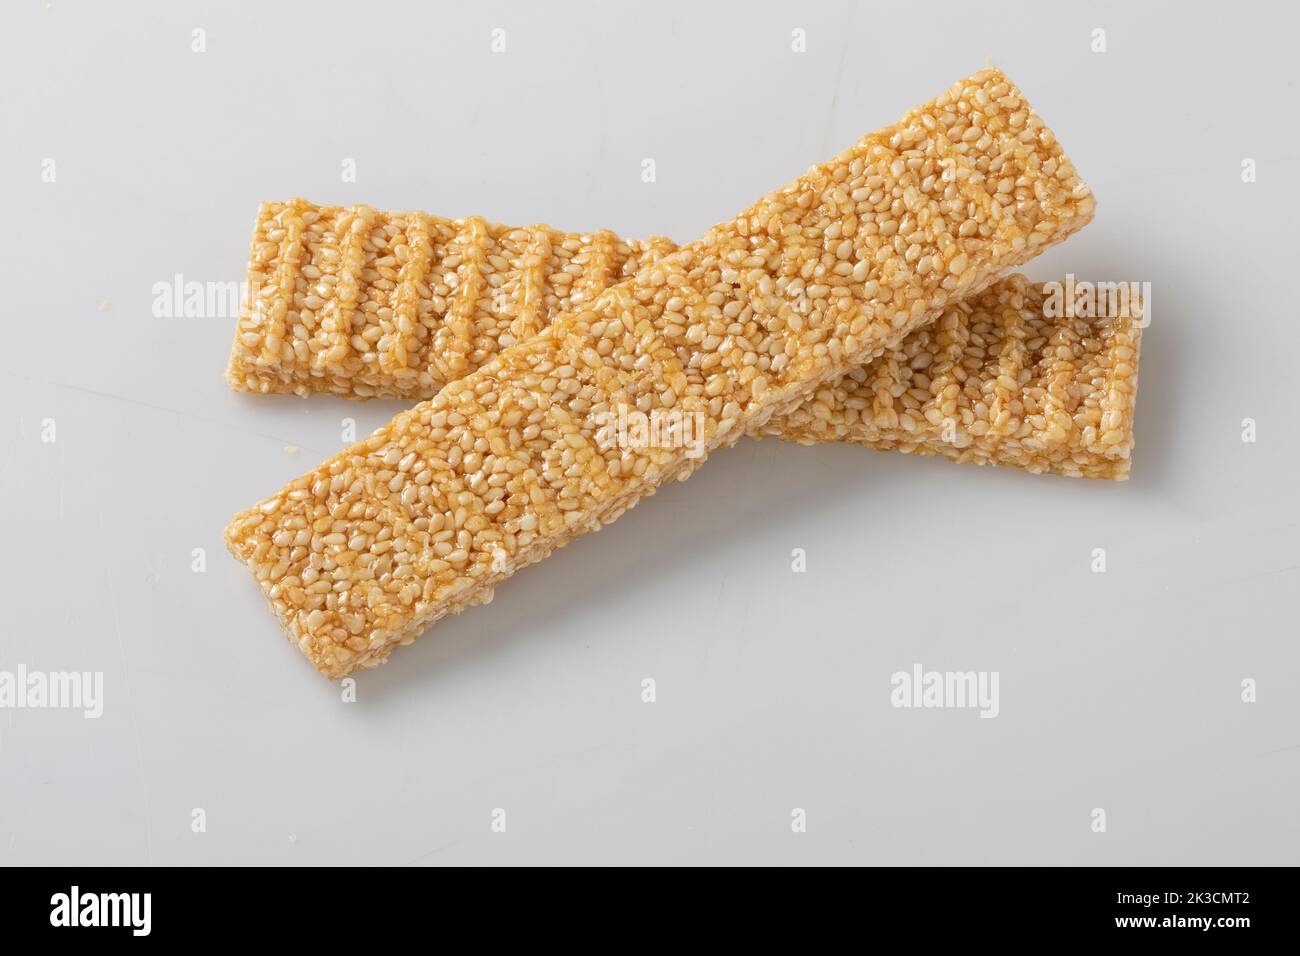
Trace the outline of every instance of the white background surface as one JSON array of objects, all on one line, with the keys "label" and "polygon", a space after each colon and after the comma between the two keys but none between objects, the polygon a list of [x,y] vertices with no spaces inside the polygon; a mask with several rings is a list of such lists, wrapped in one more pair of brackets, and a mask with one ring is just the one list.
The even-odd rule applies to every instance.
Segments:
[{"label": "white background surface", "polygon": [[[1297,673],[1296,231],[1295,6],[1243,2],[1203,13],[1183,4],[473,4],[93,4],[9,2],[0,18],[2,372],[0,668],[103,671],[104,717],[54,710],[0,710],[0,863],[1300,863],[1300,677]],[[246,571],[223,551],[227,518],[338,450],[345,416],[365,435],[402,405],[233,394],[222,380],[234,320],[153,318],[155,282],[240,280],[258,201],[293,197],[687,240],[991,59],[1010,74],[1057,133],[1100,201],[1096,222],[1025,271],[1153,282],[1155,319],[1144,340],[1134,476],[1128,484],[1082,483],[843,447],[744,442],[622,518],[499,588],[495,603],[443,623],[360,680],[351,705],[285,641]],[[890,675],[912,668],[999,671],[1001,715],[890,707]],[[791,573],[791,549],[807,550],[808,573]],[[191,573],[191,549],[206,548],[207,573]],[[807,53],[791,53],[791,29],[807,30]],[[791,809],[807,810],[807,833],[791,833]],[[644,677],[657,680],[658,703],[640,702]],[[492,28],[506,29],[507,52],[490,53]],[[494,808],[507,810],[507,833],[489,832]],[[1258,703],[1240,701],[1244,678],[1258,681]],[[1108,573],[1089,570],[1096,547],[1107,549]],[[1258,442],[1242,443],[1242,419],[1258,422]],[[207,52],[191,52],[192,29],[206,29]],[[1106,809],[1107,832],[1091,832],[1092,809]],[[1240,180],[1245,157],[1258,162],[1258,182]],[[640,181],[645,157],[657,161],[657,183]],[[1106,29],[1107,53],[1090,51],[1095,27]],[[340,182],[346,157],[357,161],[357,183]],[[206,811],[207,832],[191,832],[193,808]],[[41,182],[43,159],[56,160],[57,182]]]}]

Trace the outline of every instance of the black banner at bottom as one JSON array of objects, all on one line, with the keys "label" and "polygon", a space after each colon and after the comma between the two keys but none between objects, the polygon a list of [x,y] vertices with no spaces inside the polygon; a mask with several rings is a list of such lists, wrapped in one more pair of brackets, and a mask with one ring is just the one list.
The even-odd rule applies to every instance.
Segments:
[{"label": "black banner at bottom", "polygon": [[0,910],[7,940],[76,936],[78,943],[198,940],[207,943],[287,940],[296,944],[403,935],[435,918],[488,928],[490,940],[512,927],[535,934],[567,925],[579,937],[615,942],[623,933],[669,933],[678,925],[711,927],[732,937],[758,933],[767,941],[783,931],[804,937],[860,931],[875,925],[919,929],[927,943],[949,939],[992,941],[1123,938],[1178,946],[1198,938],[1230,944],[1256,933],[1276,934],[1289,920],[1293,871],[1285,869],[1136,868],[1130,869],[879,869],[861,872],[842,870],[811,883],[802,875],[787,881],[765,873],[760,886],[748,886],[749,872],[725,877],[726,884],[693,885],[690,873],[678,873],[656,886],[657,875],[606,878],[589,886],[580,874],[550,879],[541,891],[528,873],[515,888],[510,874],[494,874],[490,882],[463,875],[450,879],[439,870],[206,868],[41,868],[0,870]]}]

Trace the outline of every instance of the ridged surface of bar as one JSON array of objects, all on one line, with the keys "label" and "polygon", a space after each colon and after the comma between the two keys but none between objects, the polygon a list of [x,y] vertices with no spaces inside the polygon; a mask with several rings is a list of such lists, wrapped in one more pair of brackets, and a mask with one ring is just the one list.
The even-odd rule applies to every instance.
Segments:
[{"label": "ridged surface of bar", "polygon": [[941,456],[960,462],[1003,465],[1033,472],[1112,480],[1129,477],[1143,316],[1140,298],[1119,299],[1104,317],[1074,317],[1053,308],[1057,290],[1013,274],[947,308],[937,321],[918,330],[876,360],[828,384],[788,415],[768,422],[756,432],[804,444],[844,441],[875,448]]}]

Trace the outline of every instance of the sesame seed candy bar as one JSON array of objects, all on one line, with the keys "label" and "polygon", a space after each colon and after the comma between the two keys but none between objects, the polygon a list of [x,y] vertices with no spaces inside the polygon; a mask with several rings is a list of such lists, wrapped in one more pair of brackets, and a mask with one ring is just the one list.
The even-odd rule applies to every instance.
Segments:
[{"label": "sesame seed candy bar", "polygon": [[[611,233],[573,234],[541,226],[513,228],[473,219],[452,221],[420,213],[380,213],[366,207],[315,206],[297,201],[262,204],[255,234],[249,284],[258,296],[243,313],[227,376],[234,388],[265,393],[330,393],[352,398],[430,398],[452,377],[473,371],[490,358],[677,248],[668,239],[624,240]],[[1139,328],[1128,314],[1097,321],[1045,315],[1041,289],[1015,276],[949,308],[938,322],[913,332],[895,349],[819,390],[816,397],[786,417],[769,421],[759,432],[806,444],[836,441],[1080,477],[1122,479],[1128,476]],[[270,278],[305,245],[289,294]],[[340,253],[356,230],[363,238],[360,256]],[[285,242],[295,221],[301,221],[301,241]],[[332,331],[339,324],[347,326],[346,340]],[[402,339],[402,363],[391,357]],[[410,240],[428,233],[429,243]]]},{"label": "sesame seed candy bar", "polygon": [[[494,585],[587,531],[597,530],[669,479],[687,477],[703,460],[690,448],[611,446],[598,437],[604,416],[617,407],[704,416],[704,446],[711,451],[799,405],[821,386],[901,342],[907,334],[1087,223],[1094,212],[1091,194],[1040,119],[1001,72],[990,68],[963,81],[723,224],[558,318],[534,337],[502,349],[494,358],[233,520],[225,535],[232,553],[248,564],[291,640],[330,678],[377,664],[442,616],[490,600]],[[789,286],[800,278],[807,284],[797,296]]]}]

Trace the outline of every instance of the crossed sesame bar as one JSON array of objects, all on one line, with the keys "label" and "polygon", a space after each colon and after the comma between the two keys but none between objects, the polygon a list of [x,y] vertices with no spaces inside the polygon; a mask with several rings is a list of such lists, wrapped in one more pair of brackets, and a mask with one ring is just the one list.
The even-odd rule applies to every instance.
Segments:
[{"label": "crossed sesame bar", "polygon": [[[422,213],[382,213],[365,206],[318,206],[296,200],[261,205],[254,236],[248,283],[253,292],[242,313],[227,373],[232,388],[263,393],[329,393],[351,398],[431,398],[445,385],[678,248],[668,239],[624,240],[611,233],[564,233],[546,226],[505,227],[479,219],[449,220]],[[1128,475],[1139,328],[1126,312],[1093,322],[1063,314],[1048,316],[1041,291],[1017,277],[949,310],[940,322],[913,332],[897,348],[819,391],[819,400],[762,428],[763,433],[802,443],[838,441],[1074,476],[1121,479]],[[734,333],[735,304],[703,334],[721,339]],[[785,290],[806,310],[808,282],[796,279]],[[843,277],[866,269],[837,259],[832,271]]]},{"label": "crossed sesame bar", "polygon": [[[709,232],[559,316],[534,336],[508,345],[479,367],[269,498],[235,518],[226,533],[231,552],[249,565],[289,636],[322,673],[334,678],[378,663],[442,616],[491,599],[493,586],[586,531],[598,530],[670,478],[686,478],[703,461],[685,448],[610,446],[597,440],[595,419],[617,406],[703,416],[705,448],[718,448],[796,408],[821,388],[901,343],[909,334],[1087,223],[1094,212],[1091,194],[1040,119],[1000,70],[975,74]],[[394,313],[389,370],[401,367],[419,307],[404,295]],[[285,262],[304,255],[301,218],[283,239],[299,247]],[[270,319],[287,323],[287,295],[296,279],[285,269],[283,313]],[[463,329],[451,329],[449,345],[473,343]],[[344,325],[323,330],[341,350]],[[448,370],[461,371],[455,348],[446,350]]]}]

